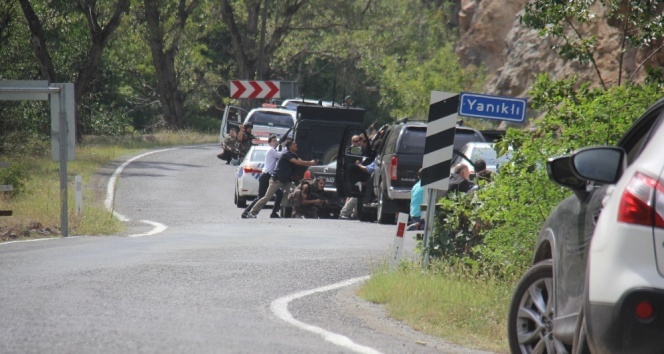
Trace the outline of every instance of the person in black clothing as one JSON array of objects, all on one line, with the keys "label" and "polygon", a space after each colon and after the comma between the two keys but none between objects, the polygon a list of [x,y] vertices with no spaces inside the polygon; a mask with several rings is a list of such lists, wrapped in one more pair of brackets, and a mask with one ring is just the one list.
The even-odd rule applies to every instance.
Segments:
[{"label": "person in black clothing", "polygon": [[277,165],[271,179],[270,179],[268,188],[265,195],[258,201],[247,215],[247,218],[256,218],[258,214],[276,192],[279,189],[285,191],[289,190],[292,184],[293,166],[313,166],[317,164],[317,160],[305,161],[300,159],[297,155],[297,142],[292,140],[286,142],[285,146],[287,151],[283,153],[277,162]]},{"label": "person in black clothing", "polygon": [[469,167],[464,164],[458,164],[454,169],[454,173],[450,177],[449,187],[448,192],[455,192],[459,191],[465,193],[471,191],[476,185],[469,180],[470,174]]}]

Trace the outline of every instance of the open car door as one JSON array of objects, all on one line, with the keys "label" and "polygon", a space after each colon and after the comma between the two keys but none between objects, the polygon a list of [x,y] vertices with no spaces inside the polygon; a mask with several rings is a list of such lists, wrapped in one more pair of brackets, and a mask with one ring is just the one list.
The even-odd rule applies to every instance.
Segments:
[{"label": "open car door", "polygon": [[239,131],[239,127],[243,124],[244,120],[247,115],[247,111],[239,107],[227,105],[224,112],[220,129],[220,143],[223,143],[224,139],[229,133],[231,128],[235,128],[238,133]]},{"label": "open car door", "polygon": [[355,164],[357,160],[361,163],[372,156],[371,148],[368,143],[365,149],[359,146],[352,146],[351,140],[355,136],[363,136],[367,142],[370,141],[368,136],[366,130],[361,127],[353,125],[346,127],[340,143],[337,158],[336,180],[337,188],[337,192],[340,197],[353,197],[362,198],[366,192],[366,182],[370,176],[363,172]]}]

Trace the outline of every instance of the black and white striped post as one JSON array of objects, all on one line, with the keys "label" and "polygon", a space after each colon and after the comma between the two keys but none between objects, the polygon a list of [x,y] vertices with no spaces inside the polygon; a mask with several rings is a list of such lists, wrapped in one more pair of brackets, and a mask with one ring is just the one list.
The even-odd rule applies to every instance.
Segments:
[{"label": "black and white striped post", "polygon": [[428,193],[425,223],[425,231],[423,239],[424,255],[424,266],[428,266],[429,256],[429,243],[433,229],[436,202],[438,198],[444,196],[449,188],[449,181],[458,108],[459,104],[459,94],[444,92],[432,91],[431,96],[425,144],[425,152],[423,158],[423,166],[421,178],[421,185],[425,188],[429,188]]}]

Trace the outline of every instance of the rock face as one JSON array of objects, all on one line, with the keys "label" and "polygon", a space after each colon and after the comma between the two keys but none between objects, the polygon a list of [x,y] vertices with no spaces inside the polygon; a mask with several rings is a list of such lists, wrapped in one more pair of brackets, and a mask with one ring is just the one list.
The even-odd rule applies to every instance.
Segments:
[{"label": "rock face", "polygon": [[[523,13],[528,0],[461,0],[458,15],[460,42],[457,51],[463,65],[483,65],[491,75],[483,93],[516,97],[526,97],[529,88],[535,81],[538,74],[545,73],[556,79],[563,79],[578,75],[578,83],[589,82],[593,88],[604,84],[607,88],[617,85],[619,77],[620,47],[622,35],[619,25],[607,20],[606,9],[597,4],[593,9],[598,18],[590,24],[580,27],[582,33],[596,35],[598,42],[594,52],[594,57],[598,70],[590,65],[583,65],[575,61],[564,61],[552,47],[555,43],[553,39],[539,37],[537,31],[520,23],[519,18]],[[662,44],[662,38],[650,48],[639,50],[627,48],[623,56],[622,83],[628,82],[641,83],[646,75],[644,68],[638,66]],[[660,67],[664,64],[664,50],[654,54],[647,62],[647,66]],[[597,72],[601,73],[601,81]]]}]

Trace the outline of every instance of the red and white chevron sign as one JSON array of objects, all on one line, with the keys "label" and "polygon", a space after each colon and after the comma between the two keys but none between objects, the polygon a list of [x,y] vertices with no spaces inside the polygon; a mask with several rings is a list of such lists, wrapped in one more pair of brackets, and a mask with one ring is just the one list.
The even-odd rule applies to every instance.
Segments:
[{"label": "red and white chevron sign", "polygon": [[254,81],[232,80],[231,83],[231,98],[279,98],[280,90],[280,81]]}]

